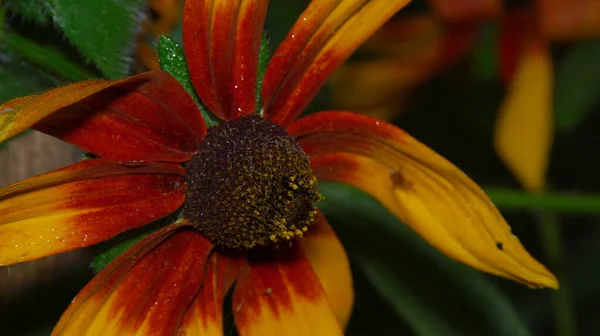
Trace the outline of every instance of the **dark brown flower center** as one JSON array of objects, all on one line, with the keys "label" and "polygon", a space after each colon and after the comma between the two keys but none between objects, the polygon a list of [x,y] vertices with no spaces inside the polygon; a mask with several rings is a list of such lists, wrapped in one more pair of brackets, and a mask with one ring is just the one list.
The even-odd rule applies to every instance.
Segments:
[{"label": "dark brown flower center", "polygon": [[211,127],[198,152],[186,166],[187,175],[186,188],[187,197],[183,210],[184,216],[194,222],[198,230],[218,245],[225,247],[249,249],[258,246],[266,246],[301,236],[313,222],[316,211],[315,202],[322,198],[317,191],[316,179],[310,168],[309,158],[298,144],[283,128],[266,120],[259,116],[247,116]]}]

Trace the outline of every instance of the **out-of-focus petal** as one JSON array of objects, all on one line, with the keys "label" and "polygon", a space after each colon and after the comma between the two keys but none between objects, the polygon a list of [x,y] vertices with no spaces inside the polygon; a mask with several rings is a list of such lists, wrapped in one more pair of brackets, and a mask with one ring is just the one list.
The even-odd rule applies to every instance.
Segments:
[{"label": "out-of-focus petal", "polygon": [[[339,70],[331,79],[332,104],[335,108],[351,110],[383,119],[389,120],[401,112],[405,96],[423,76],[422,69],[411,68],[409,63],[398,64],[395,60],[382,59],[355,63],[351,62],[342,65]],[[379,114],[373,115],[374,110]],[[378,112],[383,110],[383,115]]]},{"label": "out-of-focus petal", "polygon": [[327,222],[322,213],[319,213],[308,231],[303,238],[298,240],[300,246],[320,281],[339,322],[342,327],[346,326],[350,318],[354,300],[354,292],[352,278],[349,261],[344,248],[337,236]]},{"label": "out-of-focus petal", "polygon": [[473,46],[477,30],[475,24],[455,24],[444,27],[437,18],[429,15],[415,15],[405,18],[393,19],[386,24],[361,46],[360,50],[372,56],[366,59],[349,60],[343,64],[331,79],[332,101],[334,108],[354,111],[386,120],[391,120],[402,112],[405,101],[411,90],[425,81],[437,72],[452,64],[465,55]]},{"label": "out-of-focus petal", "polygon": [[391,124],[365,116],[344,112],[331,111],[314,114],[297,121],[288,128],[289,133],[296,137],[311,159],[313,170],[319,180],[348,183],[365,191],[377,199],[402,221],[411,227],[431,244],[447,255],[472,267],[533,286],[557,287],[557,280],[545,267],[531,257],[511,231],[499,212],[481,189],[460,170],[430,149]]},{"label": "out-of-focus petal", "polygon": [[190,336],[223,336],[223,300],[228,291],[237,277],[244,260],[238,257],[231,257],[215,252],[207,262],[206,271],[202,285],[196,297],[186,313],[179,332],[183,335]]},{"label": "out-of-focus petal", "polygon": [[184,10],[183,35],[185,51],[192,82],[199,96],[205,105],[220,118],[228,120],[243,115],[254,113],[256,108],[256,94],[258,58],[268,0],[199,0],[197,1],[186,1]]},{"label": "out-of-focus petal", "polygon": [[551,58],[548,48],[542,40],[530,39],[529,44],[521,58],[503,104],[500,109],[496,125],[494,144],[499,156],[523,186],[531,192],[539,192],[544,188],[554,130],[553,121],[552,102],[553,74]]},{"label": "out-of-focus petal", "polygon": [[266,251],[262,255],[259,250],[249,261],[249,266],[242,269],[233,294],[233,308],[236,325],[240,335],[246,336],[280,335],[284,336],[297,335],[342,335],[342,331],[331,306],[318,278],[315,274],[308,260],[297,246],[289,248],[283,246],[274,251]]},{"label": "out-of-focus petal", "polygon": [[503,4],[501,0],[428,0],[429,3],[433,11],[444,21],[479,21],[497,18],[502,14]]},{"label": "out-of-focus petal", "polygon": [[63,315],[51,335],[175,335],[186,311],[196,295],[204,277],[204,267],[212,247],[211,243],[194,229],[181,228],[177,225],[172,225],[146,238],[134,246],[110,264],[89,283],[77,296]]},{"label": "out-of-focus petal", "polygon": [[0,142],[29,128],[33,128],[78,146],[101,157],[124,161],[169,161],[180,162],[188,160],[196,151],[206,132],[205,125],[192,99],[173,77],[162,71],[152,71],[118,81],[91,80],[58,88],[37,96],[23,98],[0,105]]},{"label": "out-of-focus petal", "polygon": [[600,35],[600,1],[596,0],[536,0],[536,8],[538,11],[538,19],[543,35],[553,40],[559,40],[568,41],[578,38],[598,38]]},{"label": "out-of-focus petal", "polygon": [[169,163],[152,163],[135,166],[128,166],[102,159],[96,159],[81,162],[59,170],[25,180],[0,189],[0,266],[34,259],[102,242],[120,233],[149,223],[169,215],[181,206],[185,197],[184,186],[184,170],[180,165]]},{"label": "out-of-focus petal", "polygon": [[501,23],[500,37],[497,46],[499,57],[500,72],[499,74],[505,85],[510,85],[524,50],[527,46],[528,41],[537,30],[535,18],[530,11],[520,10],[514,10],[507,13]]},{"label": "out-of-focus petal", "polygon": [[272,57],[266,71],[261,94],[267,118],[281,125],[286,125],[296,118],[312,99],[334,70],[365,40],[392,16],[409,2],[409,0],[316,0],[311,2]]},{"label": "out-of-focus petal", "polygon": [[[433,17],[423,15],[390,21],[361,46],[361,50],[375,56],[366,60],[359,59],[355,61],[350,60],[342,65],[331,78],[332,98],[332,103],[335,108],[358,111],[364,114],[371,111],[378,111],[399,110],[400,101],[407,91],[419,84],[431,75],[437,60],[442,33],[441,27]],[[390,109],[383,109],[386,105],[390,105]]]}]

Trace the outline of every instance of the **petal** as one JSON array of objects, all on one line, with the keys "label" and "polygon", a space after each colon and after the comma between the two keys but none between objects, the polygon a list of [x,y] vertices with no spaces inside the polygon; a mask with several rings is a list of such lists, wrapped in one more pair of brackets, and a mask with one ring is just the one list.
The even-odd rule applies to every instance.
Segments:
[{"label": "petal", "polygon": [[186,313],[179,332],[184,335],[189,336],[223,336],[223,301],[226,294],[233,284],[239,273],[240,267],[243,265],[244,259],[237,257],[232,257],[219,253],[214,253],[207,262],[206,271],[202,285],[198,294]]},{"label": "petal", "polygon": [[538,10],[538,21],[545,36],[555,40],[569,41],[573,39],[582,38],[597,38],[600,33],[600,1],[596,0],[536,0],[535,3]]},{"label": "petal", "polygon": [[502,21],[500,35],[497,48],[499,50],[500,72],[500,76],[506,86],[511,82],[521,56],[527,44],[527,40],[536,32],[535,18],[530,11],[520,10],[513,10],[506,15]]},{"label": "petal", "polygon": [[346,109],[387,120],[391,120],[402,112],[408,92],[445,67],[455,62],[471,50],[477,31],[474,25],[453,25],[449,27],[443,27],[437,18],[427,15],[415,15],[410,17],[393,19],[384,26],[361,46],[360,50],[370,55],[367,59],[350,60],[344,63],[331,79],[332,105],[337,109]]},{"label": "petal", "polygon": [[501,0],[429,0],[429,3],[433,11],[444,21],[480,21],[497,18],[501,15],[503,8],[503,4]]},{"label": "petal", "polygon": [[202,282],[205,264],[213,245],[195,230],[182,228],[178,225],[171,225],[151,235],[132,247],[103,270],[78,294],[61,318],[51,335],[175,335],[178,328],[188,307],[194,299]]},{"label": "petal", "polygon": [[311,159],[314,172],[319,180],[347,183],[358,187],[377,199],[402,221],[412,228],[431,244],[447,255],[475,268],[534,286],[557,287],[556,279],[546,268],[530,256],[510,230],[500,213],[481,189],[455,166],[419,142],[391,124],[365,116],[344,112],[322,112],[300,119],[289,127],[290,134],[296,137]]},{"label": "petal", "polygon": [[256,107],[256,92],[259,49],[268,2],[267,0],[200,0],[196,1],[186,1],[184,12],[183,35],[186,57],[193,85],[204,104],[220,118],[228,120],[243,115],[255,113]]},{"label": "petal", "polygon": [[525,189],[531,192],[541,192],[545,186],[546,174],[549,162],[554,130],[552,105],[553,101],[553,69],[550,53],[545,43],[539,39],[530,39],[529,44],[520,59],[506,97],[500,109],[495,127],[494,145],[498,155],[515,176]]},{"label": "petal", "polygon": [[0,105],[0,142],[13,136],[31,127],[78,146],[101,157],[124,161],[169,161],[180,162],[188,160],[195,152],[206,131],[205,126],[192,99],[173,77],[162,71],[153,71],[118,81],[107,81],[95,80],[82,82],[58,88],[37,96],[23,98]]},{"label": "petal", "polygon": [[283,247],[260,254],[258,253],[249,259],[249,266],[241,270],[233,295],[233,307],[236,326],[241,336],[268,335],[341,335],[342,331],[326,295],[318,279],[300,248],[296,246],[291,248]]},{"label": "petal", "polygon": [[351,271],[349,261],[344,248],[337,236],[327,222],[323,214],[319,212],[314,222],[304,237],[298,241],[300,246],[311,265],[315,273],[319,279],[333,309],[338,321],[341,326],[346,326],[350,318],[354,301],[354,292]]},{"label": "petal", "polygon": [[286,125],[296,118],[312,99],[333,71],[366,39],[388,19],[409,2],[409,0],[354,0],[350,1],[334,0],[316,0],[311,2],[274,54],[266,70],[261,94],[267,117],[280,125]]},{"label": "petal", "polygon": [[184,170],[180,165],[168,163],[153,163],[134,166],[128,166],[102,159],[96,159],[81,162],[59,170],[25,180],[0,189],[0,261],[0,265],[26,261],[99,243],[127,230],[141,226],[169,215],[180,207],[184,199]]}]

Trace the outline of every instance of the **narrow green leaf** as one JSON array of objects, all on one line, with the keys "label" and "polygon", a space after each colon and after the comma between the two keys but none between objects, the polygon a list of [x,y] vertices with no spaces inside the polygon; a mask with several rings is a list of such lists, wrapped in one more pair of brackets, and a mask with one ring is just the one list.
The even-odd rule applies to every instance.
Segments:
[{"label": "narrow green leaf", "polygon": [[65,79],[72,81],[79,81],[98,77],[89,72],[82,67],[69,61],[57,52],[50,50],[39,45],[35,42],[17,34],[11,31],[4,31],[2,43],[2,47],[18,55],[22,58]]},{"label": "narrow green leaf", "polygon": [[74,46],[78,48],[86,58],[94,63],[103,73],[108,78],[114,79],[124,77],[129,74],[132,61],[132,56],[136,47],[136,41],[143,9],[147,1],[142,0],[50,0],[49,5],[54,21],[62,30]]},{"label": "narrow green leaf", "polygon": [[221,121],[204,106],[196,93],[194,88],[191,82],[183,49],[179,46],[175,40],[167,36],[160,36],[158,44],[158,51],[159,61],[162,69],[170,74],[181,84],[194,100],[199,108],[206,124],[208,128],[216,125]]},{"label": "narrow green leaf", "polygon": [[600,101],[600,61],[600,41],[597,40],[581,42],[571,47],[560,63],[557,71],[554,98],[555,121],[557,130],[569,132],[575,129],[580,123],[592,110],[593,105]]},{"label": "narrow green leaf", "polygon": [[530,334],[519,318],[508,300],[483,274],[451,260],[426,243],[411,230],[400,222],[374,199],[355,188],[346,185],[334,183],[320,183],[320,190],[327,198],[318,204],[340,237],[350,256],[362,269],[381,295],[385,297],[398,314],[404,318],[417,335],[499,335],[514,336]]},{"label": "narrow green leaf", "polygon": [[392,308],[385,297],[382,296],[374,287],[364,273],[352,260],[351,265],[354,291],[355,291],[354,305],[351,317],[345,331],[345,336],[385,335],[412,335],[411,329],[408,325]]},{"label": "narrow green leaf", "polygon": [[28,63],[8,56],[6,60],[0,60],[0,83],[3,83],[0,87],[0,103],[4,102],[17,97],[41,92],[50,88],[55,87],[63,83],[61,80]]},{"label": "narrow green leaf", "polygon": [[531,194],[521,190],[516,190],[500,188],[485,188],[486,193],[499,208],[504,209],[536,210],[557,213],[597,214],[600,213],[600,195],[596,194],[564,193],[557,193],[551,192],[543,194]]},{"label": "narrow green leaf", "polygon": [[[0,51],[0,84],[0,104],[11,99],[18,97],[41,92],[53,87],[59,86],[62,81],[43,70],[8,53]],[[4,148],[15,137],[0,143],[0,149]]]},{"label": "narrow green leaf", "polygon": [[[58,86],[63,83],[60,79],[33,65],[15,56],[8,52],[3,52],[0,49],[0,84],[0,104],[14,98],[42,92],[50,88]],[[7,145],[15,137],[0,143],[0,149]]]}]

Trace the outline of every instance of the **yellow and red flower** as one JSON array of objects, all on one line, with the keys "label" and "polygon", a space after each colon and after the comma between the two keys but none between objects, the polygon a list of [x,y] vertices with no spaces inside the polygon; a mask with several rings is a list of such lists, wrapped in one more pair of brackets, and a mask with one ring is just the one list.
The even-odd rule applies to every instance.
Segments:
[{"label": "yellow and red flower", "polygon": [[54,334],[182,334],[222,335],[223,296],[233,287],[232,305],[236,326],[241,335],[341,334],[350,316],[353,300],[352,279],[346,254],[337,237],[317,208],[316,180],[349,183],[369,193],[434,246],[451,257],[472,267],[535,287],[558,287],[555,277],[527,253],[484,192],[456,167],[390,123],[344,111],[326,111],[295,120],[334,70],[363,41],[409,1],[405,0],[313,0],[269,61],[263,80],[259,81],[258,57],[268,0],[188,0],[184,9],[184,45],[191,81],[200,99],[223,122],[207,130],[197,105],[180,84],[166,72],[152,71],[118,81],[95,80],[76,83],[36,96],[18,98],[0,106],[0,142],[30,127],[74,144],[98,157],[0,189],[0,264],[5,265],[30,260],[102,242],[128,230],[143,226],[172,214],[179,215],[175,222],[146,237],[102,270],[76,297],[54,330]]},{"label": "yellow and red flower", "polygon": [[512,6],[501,0],[428,0],[431,12],[404,17],[398,16],[383,27],[362,47],[364,53],[376,56],[344,64],[333,80],[333,105],[338,108],[349,109],[391,121],[401,113],[408,98],[420,85],[471,52],[482,29],[491,22],[499,26],[499,37],[494,49],[497,54],[499,75],[507,88],[506,98],[499,110],[494,139],[494,145],[499,156],[523,187],[530,192],[540,192],[545,189],[546,177],[554,134],[553,88],[555,80],[551,54],[551,43],[562,42],[575,42],[600,36],[600,0],[535,0],[532,5]]}]

